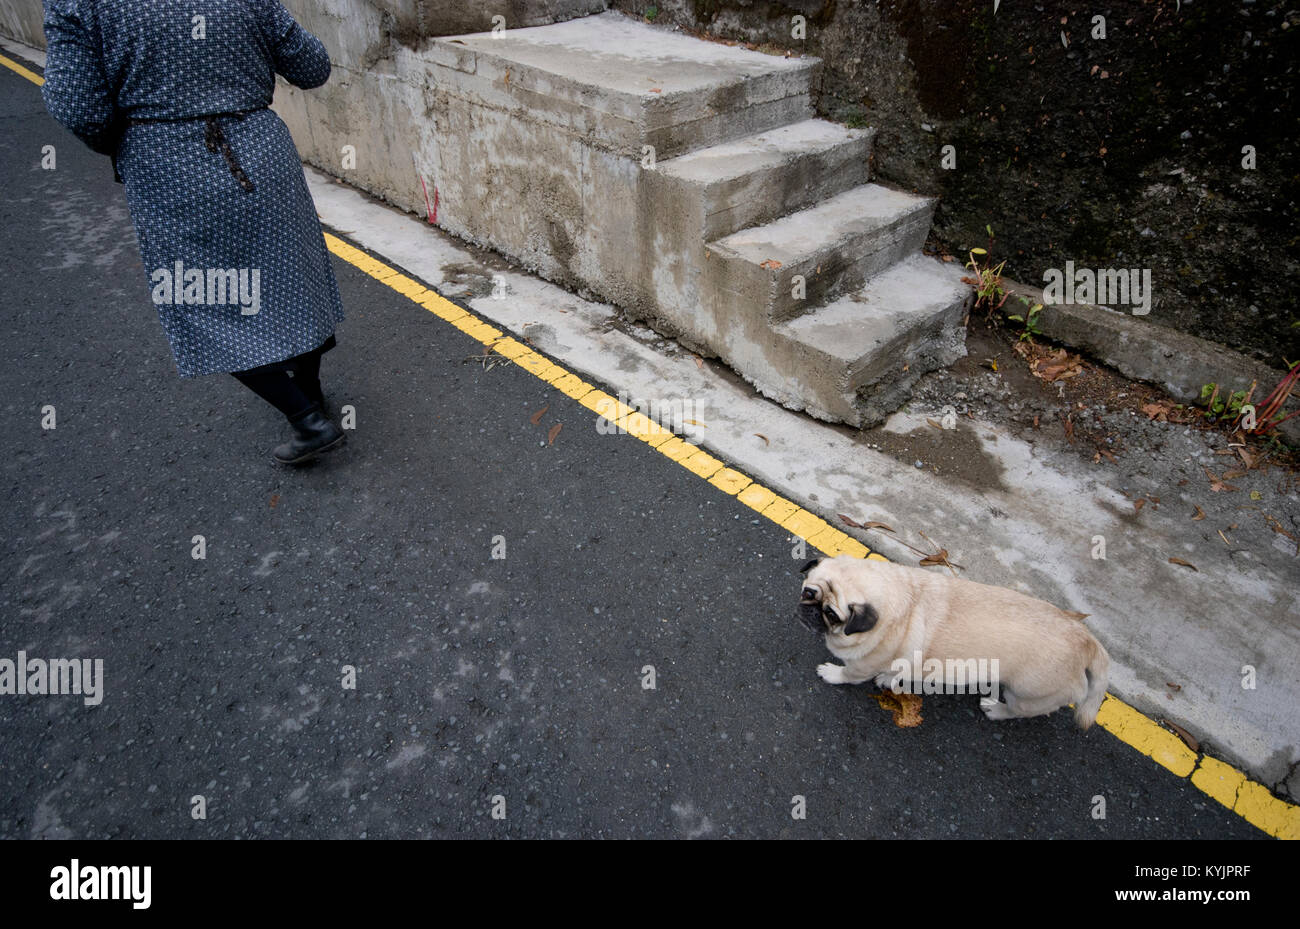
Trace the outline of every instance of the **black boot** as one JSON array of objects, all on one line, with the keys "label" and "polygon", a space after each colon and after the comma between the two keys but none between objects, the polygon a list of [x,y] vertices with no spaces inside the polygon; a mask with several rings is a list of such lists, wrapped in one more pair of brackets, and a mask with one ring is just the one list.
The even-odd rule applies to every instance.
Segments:
[{"label": "black boot", "polygon": [[277,463],[289,465],[298,465],[310,460],[322,453],[335,449],[345,441],[346,436],[340,427],[327,418],[316,408],[291,423],[295,436],[292,440],[277,447],[272,454]]}]

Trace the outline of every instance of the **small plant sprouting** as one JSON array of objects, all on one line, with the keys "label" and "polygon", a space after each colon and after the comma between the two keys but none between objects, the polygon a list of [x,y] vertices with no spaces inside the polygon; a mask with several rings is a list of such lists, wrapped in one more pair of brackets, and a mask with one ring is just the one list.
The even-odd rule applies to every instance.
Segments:
[{"label": "small plant sprouting", "polygon": [[1241,413],[1241,409],[1248,396],[1248,392],[1244,390],[1230,392],[1226,397],[1220,396],[1220,387],[1215,381],[1202,386],[1199,403],[1205,407],[1205,416],[1213,422],[1223,418],[1236,419]]},{"label": "small plant sprouting", "polygon": [[1023,323],[1023,329],[1019,336],[1020,341],[1033,341],[1034,336],[1039,336],[1043,334],[1039,326],[1039,318],[1043,307],[1043,303],[1032,303],[1026,296],[1018,296],[1018,300],[1029,308],[1026,316],[1014,315],[1007,315],[1008,320]]},{"label": "small plant sprouting", "polygon": [[[995,266],[983,263],[977,256],[985,256],[984,260],[988,260],[989,250],[973,246],[969,251],[969,258],[965,267],[971,271],[973,276],[962,277],[962,281],[972,286],[976,294],[975,308],[984,307],[987,317],[1003,306],[1009,294],[1003,285],[1002,273],[1006,262],[1004,261]],[[989,245],[991,249],[994,235],[990,225],[985,225],[989,236]]]}]

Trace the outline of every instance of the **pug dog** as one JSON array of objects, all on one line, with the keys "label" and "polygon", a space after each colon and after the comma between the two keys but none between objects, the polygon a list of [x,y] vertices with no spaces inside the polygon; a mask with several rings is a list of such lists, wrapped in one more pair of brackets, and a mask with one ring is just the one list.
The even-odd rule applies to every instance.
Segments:
[{"label": "pug dog", "polygon": [[824,633],[827,649],[845,664],[819,664],[817,674],[830,684],[859,684],[872,679],[880,687],[917,693],[930,692],[922,677],[940,669],[956,669],[967,685],[979,684],[982,710],[991,721],[1048,714],[1072,702],[1076,724],[1085,730],[1093,724],[1106,693],[1109,662],[1107,651],[1082,623],[1051,604],[1017,592],[884,561],[843,556],[811,560],[799,570],[805,575],[799,609],[799,620],[811,630]]}]

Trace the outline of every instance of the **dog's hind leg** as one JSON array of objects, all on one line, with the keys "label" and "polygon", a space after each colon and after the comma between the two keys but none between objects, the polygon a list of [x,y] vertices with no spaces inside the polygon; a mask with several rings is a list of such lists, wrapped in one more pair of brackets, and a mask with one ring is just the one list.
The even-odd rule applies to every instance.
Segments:
[{"label": "dog's hind leg", "polygon": [[1059,693],[1030,698],[1017,697],[1014,693],[1004,688],[1004,693],[1010,713],[1007,718],[1017,717],[1025,718],[1048,714],[1064,706],[1070,702],[1070,696]]}]

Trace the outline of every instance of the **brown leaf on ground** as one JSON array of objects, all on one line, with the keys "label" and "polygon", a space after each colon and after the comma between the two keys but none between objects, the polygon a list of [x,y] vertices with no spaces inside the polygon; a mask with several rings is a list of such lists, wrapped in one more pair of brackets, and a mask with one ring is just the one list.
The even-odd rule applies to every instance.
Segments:
[{"label": "brown leaf on ground", "polygon": [[862,524],[861,524],[852,518],[842,514],[837,514],[842,521],[847,525],[854,528],[863,528]]},{"label": "brown leaf on ground", "polygon": [[937,421],[933,419],[927,418],[927,423],[934,428],[942,430],[943,426]]},{"label": "brown leaf on ground", "polygon": [[704,367],[704,363],[702,357],[698,355],[692,355],[697,365],[697,368],[701,369]]},{"label": "brown leaf on ground", "polygon": [[1090,614],[1072,610],[1061,610],[1065,615],[1073,619],[1081,620],[1091,615]]},{"label": "brown leaf on ground", "polygon": [[1250,469],[1256,466],[1258,460],[1255,455],[1250,452],[1243,446],[1236,446],[1235,450],[1241,458],[1247,469]]},{"label": "brown leaf on ground", "polygon": [[926,556],[920,560],[919,564],[924,567],[929,566],[946,565],[948,562],[948,551],[945,549],[940,549],[940,551],[934,554]]},{"label": "brown leaf on ground", "polygon": [[770,445],[770,440],[764,434],[758,433],[753,434],[764,441],[766,445]]},{"label": "brown leaf on ground", "polygon": [[879,529],[893,533],[895,531],[889,526],[883,522],[875,521],[869,521],[862,525],[861,528],[868,529]]},{"label": "brown leaf on ground", "polygon": [[1191,734],[1181,727],[1167,719],[1163,719],[1162,723],[1172,731],[1194,752],[1200,753],[1200,746],[1198,740],[1194,738]]},{"label": "brown leaf on ground", "polygon": [[1171,411],[1171,407],[1166,402],[1155,402],[1141,405],[1141,410],[1146,415],[1149,420],[1164,422],[1168,422],[1168,416]]},{"label": "brown leaf on ground", "polygon": [[1229,480],[1238,479],[1246,475],[1246,470],[1234,470],[1230,471],[1225,471],[1221,478],[1226,481]]},{"label": "brown leaf on ground", "polygon": [[273,508],[276,507],[280,498],[280,494],[273,494],[270,499],[269,506]]},{"label": "brown leaf on ground", "polygon": [[1167,560],[1172,564],[1188,567],[1199,573],[1199,569],[1189,562],[1180,558],[1175,557],[1171,557]]},{"label": "brown leaf on ground", "polygon": [[773,270],[778,269],[782,266],[781,262],[774,259],[768,259],[760,263],[760,267],[769,270]]},{"label": "brown leaf on ground", "polygon": [[1195,505],[1195,514],[1192,518],[1193,521],[1199,521],[1205,519],[1206,515],[1203,510],[1199,505]]},{"label": "brown leaf on ground", "polygon": [[1211,492],[1234,492],[1240,489],[1235,486],[1226,483],[1206,467],[1204,467],[1205,472],[1211,481]]},{"label": "brown leaf on ground", "polygon": [[1178,693],[1182,689],[1181,685],[1174,683],[1170,682],[1166,682],[1166,686],[1172,690]]},{"label": "brown leaf on ground", "polygon": [[1140,498],[1134,502],[1135,513],[1140,512],[1146,502],[1145,498]]},{"label": "brown leaf on ground", "polygon": [[548,435],[547,444],[552,445],[562,428],[562,424],[557,423],[549,430]]},{"label": "brown leaf on ground", "polygon": [[922,703],[922,696],[915,694],[896,694],[891,691],[885,691],[881,693],[872,695],[883,709],[889,710],[893,715],[893,721],[898,728],[912,728],[920,725],[924,721],[921,713]]},{"label": "brown leaf on ground", "polygon": [[549,408],[549,403],[547,405],[535,412],[530,418],[531,424],[538,425],[541,419]]},{"label": "brown leaf on ground", "polygon": [[1062,379],[1076,376],[1082,373],[1083,367],[1082,360],[1077,356],[1072,356],[1064,349],[1060,349],[1055,352],[1034,362],[1031,366],[1031,372],[1036,376],[1050,383]]}]

